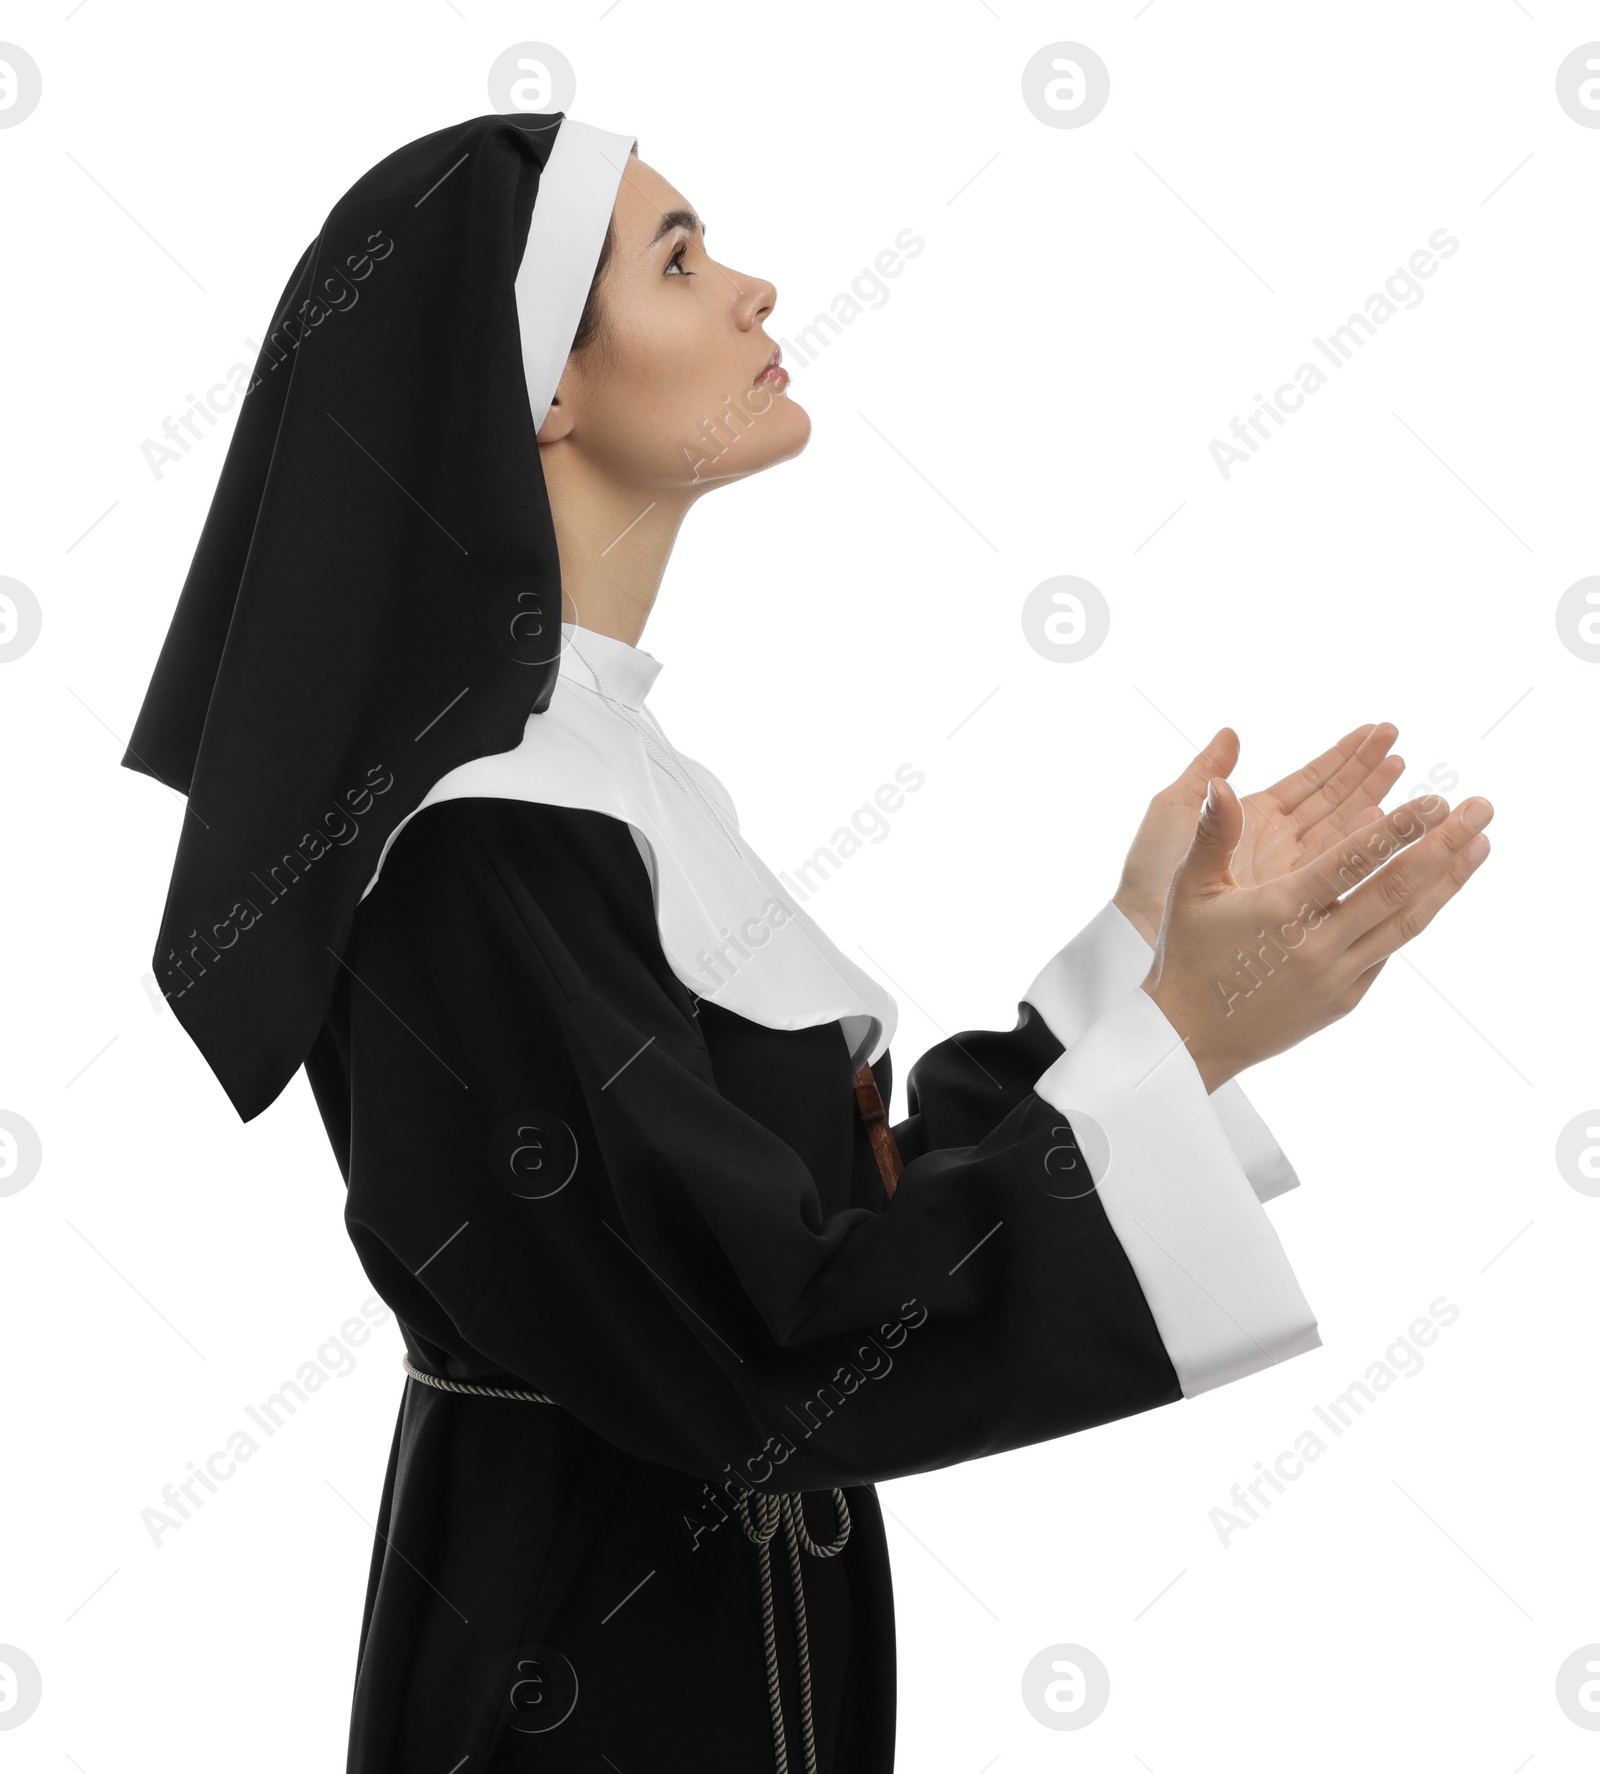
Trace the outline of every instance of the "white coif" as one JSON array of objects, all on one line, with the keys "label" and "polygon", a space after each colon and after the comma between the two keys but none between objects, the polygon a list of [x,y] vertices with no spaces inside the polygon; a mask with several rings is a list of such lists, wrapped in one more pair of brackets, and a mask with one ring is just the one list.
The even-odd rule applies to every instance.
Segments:
[{"label": "white coif", "polygon": [[535,430],[544,423],[571,350],[624,170],[636,137],[604,131],[568,117],[562,121],[541,177],[524,250],[514,285],[526,381]]}]

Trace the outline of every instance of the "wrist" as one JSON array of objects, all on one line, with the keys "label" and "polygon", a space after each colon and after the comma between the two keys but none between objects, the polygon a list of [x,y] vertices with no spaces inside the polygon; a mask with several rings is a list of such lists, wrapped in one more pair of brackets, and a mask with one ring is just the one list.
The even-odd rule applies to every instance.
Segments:
[{"label": "wrist", "polygon": [[1159,933],[1159,919],[1152,922],[1145,910],[1119,890],[1112,898],[1111,902],[1128,920],[1151,948],[1155,947]]},{"label": "wrist", "polygon": [[1156,969],[1152,968],[1140,986],[1154,1002],[1187,1050],[1208,1097],[1235,1075],[1237,1070],[1221,1055],[1211,1051],[1193,1038],[1193,1030],[1187,1026],[1190,1020],[1162,991],[1156,977]]}]

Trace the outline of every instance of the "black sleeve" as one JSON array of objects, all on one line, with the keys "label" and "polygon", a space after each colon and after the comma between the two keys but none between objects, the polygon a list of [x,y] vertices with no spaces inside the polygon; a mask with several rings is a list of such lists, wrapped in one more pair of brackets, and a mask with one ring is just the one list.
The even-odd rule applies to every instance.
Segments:
[{"label": "black sleeve", "polygon": [[965,1031],[949,1036],[924,1052],[913,1065],[907,1077],[908,1116],[894,1126],[895,1139],[906,1162],[938,1149],[978,1143],[996,1129],[1002,1120],[1031,1097],[1035,1083],[1065,1050],[1036,1008],[1023,1002],[1016,1027],[1009,1031]]},{"label": "black sleeve", "polygon": [[1097,1195],[1055,1188],[1072,1136],[1061,1114],[1021,1082],[1061,1049],[1025,1016],[1013,1036],[972,1037],[991,1079],[947,1043],[912,1073],[905,1173],[883,1208],[823,1209],[850,1194],[718,1091],[690,995],[669,971],[656,934],[646,874],[623,824],[599,815],[515,802],[456,800],[423,810],[401,836],[357,918],[348,951],[348,1228],[365,1268],[400,1317],[446,1350],[552,1396],[593,1430],[634,1455],[705,1477],[734,1475],[759,1489],[794,1490],[885,1480],[1035,1443],[1179,1399],[1183,1391],[1137,1277]]}]

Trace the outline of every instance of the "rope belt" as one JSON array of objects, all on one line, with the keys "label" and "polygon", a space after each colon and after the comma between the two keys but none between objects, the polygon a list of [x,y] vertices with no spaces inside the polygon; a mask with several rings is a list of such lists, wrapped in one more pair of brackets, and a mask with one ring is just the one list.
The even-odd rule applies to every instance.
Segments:
[{"label": "rope belt", "polygon": [[[803,1513],[803,1492],[740,1494],[735,1501],[747,1538],[758,1547],[764,1639],[777,1774],[788,1774],[789,1765],[782,1711],[775,1632],[770,1546],[781,1520],[788,1547],[801,1684],[801,1711],[805,1756],[805,1774],[817,1774],[808,1634],[800,1557],[801,1548],[814,1557],[829,1558],[842,1551],[849,1538],[851,1522],[846,1500],[840,1488],[831,1490],[836,1512],[837,1538],[822,1546],[809,1533]],[[412,1378],[443,1391],[551,1404],[559,1402],[535,1391],[506,1389],[444,1379],[418,1369],[403,1355],[402,1366]],[[749,1504],[754,1495],[754,1521]]]}]

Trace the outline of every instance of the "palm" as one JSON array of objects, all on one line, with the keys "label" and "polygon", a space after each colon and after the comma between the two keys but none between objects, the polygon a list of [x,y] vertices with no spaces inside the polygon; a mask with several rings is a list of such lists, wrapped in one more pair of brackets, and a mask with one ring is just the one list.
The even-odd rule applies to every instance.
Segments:
[{"label": "palm", "polygon": [[[1344,813],[1332,808],[1317,811],[1311,818],[1302,817],[1302,810],[1286,803],[1280,784],[1243,797],[1244,831],[1230,864],[1230,871],[1240,886],[1258,885],[1282,875],[1335,842],[1342,831],[1371,819],[1380,811],[1371,793],[1362,796],[1359,808],[1352,799]],[[1395,759],[1390,761],[1403,769],[1403,760]]]},{"label": "palm", "polygon": [[[1404,769],[1403,758],[1387,755],[1398,731],[1388,722],[1361,726],[1302,768],[1269,787],[1243,797],[1244,831],[1229,868],[1239,886],[1257,886],[1291,871],[1382,811],[1378,804]],[[1153,945],[1159,930],[1172,875],[1189,847],[1210,776],[1228,776],[1238,759],[1239,738],[1231,728],[1223,728],[1174,782],[1154,796],[1128,853],[1115,902]]]}]

